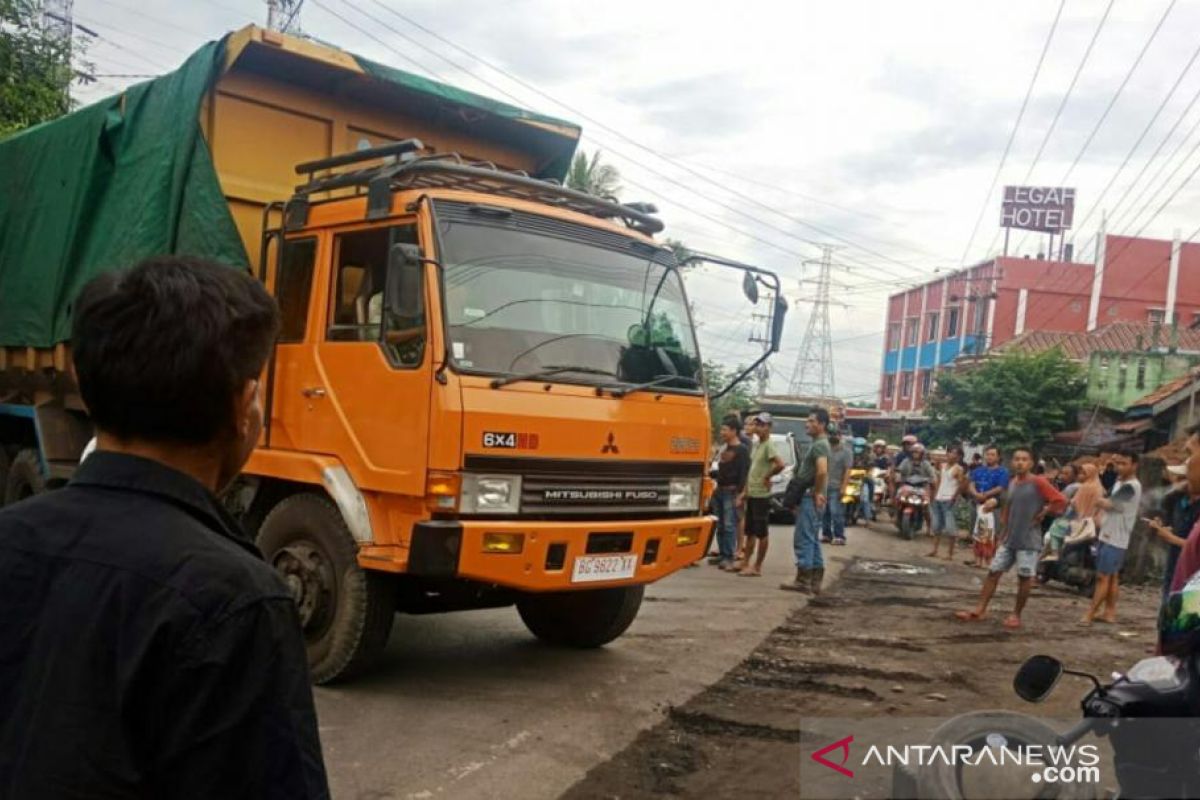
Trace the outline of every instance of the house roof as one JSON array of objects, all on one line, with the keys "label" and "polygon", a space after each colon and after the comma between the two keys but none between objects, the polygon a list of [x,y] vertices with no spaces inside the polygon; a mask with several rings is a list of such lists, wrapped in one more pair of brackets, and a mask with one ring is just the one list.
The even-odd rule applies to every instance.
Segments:
[{"label": "house roof", "polygon": [[1193,369],[1188,373],[1162,385],[1152,392],[1136,400],[1130,404],[1127,410],[1127,416],[1133,417],[1148,415],[1152,416],[1160,413],[1191,397],[1193,393],[1200,390],[1200,369]]},{"label": "house roof", "polygon": [[[1090,333],[1035,330],[1026,332],[998,347],[996,351],[1034,353],[1058,347],[1072,360],[1086,361],[1093,352],[1134,352],[1151,349],[1155,324],[1147,322],[1119,321],[1108,324]],[[1181,327],[1178,331],[1178,349],[1184,351],[1200,351],[1200,331]],[[1171,344],[1171,329],[1159,326],[1157,346],[1163,349]]]}]

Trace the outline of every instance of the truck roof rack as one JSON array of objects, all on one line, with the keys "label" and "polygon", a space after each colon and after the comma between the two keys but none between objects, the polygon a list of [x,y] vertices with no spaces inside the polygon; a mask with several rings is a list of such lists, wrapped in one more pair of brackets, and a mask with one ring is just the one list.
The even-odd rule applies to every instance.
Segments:
[{"label": "truck roof rack", "polygon": [[[308,182],[296,187],[296,200],[307,199],[312,194],[346,188],[367,189],[367,219],[382,218],[391,215],[391,193],[398,189],[429,188],[445,188],[487,193],[552,205],[606,219],[618,219],[632,229],[647,234],[662,232],[663,222],[652,215],[657,209],[649,203],[622,204],[572,189],[553,181],[534,178],[521,171],[504,170],[489,162],[468,162],[457,154],[417,155],[424,146],[418,139],[408,139],[402,141],[296,165],[297,174],[308,174]],[[393,159],[387,163],[316,177],[313,173],[381,158]]]}]

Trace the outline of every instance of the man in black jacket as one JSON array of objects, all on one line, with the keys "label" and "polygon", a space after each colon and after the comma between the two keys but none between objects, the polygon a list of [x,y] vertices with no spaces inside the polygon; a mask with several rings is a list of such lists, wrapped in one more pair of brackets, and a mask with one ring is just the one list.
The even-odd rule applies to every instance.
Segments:
[{"label": "man in black jacket", "polygon": [[72,347],[80,391],[97,431],[98,449],[83,462],[69,486],[0,511],[0,798],[319,798],[328,796],[302,637],[295,605],[285,585],[214,496],[238,474],[254,446],[263,422],[258,380],[274,341],[279,319],[273,300],[249,274],[196,259],[162,257],[125,272],[105,274],[87,286],[76,303]]}]

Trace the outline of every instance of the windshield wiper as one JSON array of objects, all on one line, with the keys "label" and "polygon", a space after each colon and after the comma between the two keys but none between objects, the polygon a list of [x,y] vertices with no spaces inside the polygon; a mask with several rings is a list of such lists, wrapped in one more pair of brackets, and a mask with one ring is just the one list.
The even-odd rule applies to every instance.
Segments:
[{"label": "windshield wiper", "polygon": [[553,376],[561,373],[572,372],[593,375],[598,375],[616,378],[617,374],[612,371],[583,366],[567,365],[551,365],[537,371],[523,374],[510,375],[493,379],[489,385],[493,390],[509,384],[522,381],[535,380]]},{"label": "windshield wiper", "polygon": [[688,376],[673,374],[671,375],[660,375],[649,381],[631,386],[610,389],[611,394],[615,397],[621,398],[631,393],[643,390],[664,384],[672,381],[679,380],[689,382],[693,388],[700,388],[700,383],[696,380]]}]

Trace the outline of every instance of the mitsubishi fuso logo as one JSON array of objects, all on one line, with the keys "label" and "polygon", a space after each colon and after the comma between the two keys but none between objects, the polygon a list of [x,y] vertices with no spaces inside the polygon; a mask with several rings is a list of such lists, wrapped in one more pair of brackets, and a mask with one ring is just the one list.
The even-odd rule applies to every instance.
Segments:
[{"label": "mitsubishi fuso logo", "polygon": [[607,441],[601,449],[601,454],[619,454],[619,449],[615,441],[615,437],[614,433],[610,431],[607,436]]}]

